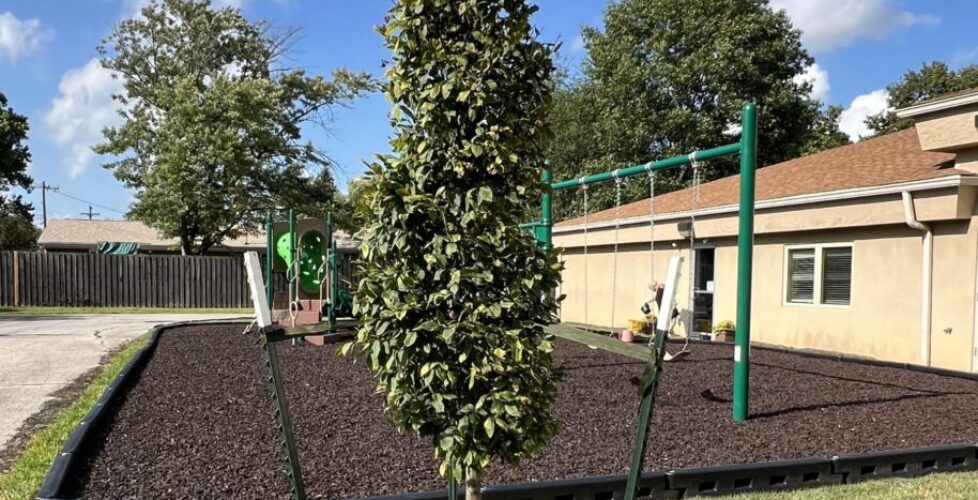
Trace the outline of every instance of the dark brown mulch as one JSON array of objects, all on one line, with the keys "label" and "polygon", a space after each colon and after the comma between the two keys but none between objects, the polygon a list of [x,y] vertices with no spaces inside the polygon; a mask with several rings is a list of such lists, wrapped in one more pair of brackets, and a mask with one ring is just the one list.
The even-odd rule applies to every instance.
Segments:
[{"label": "dark brown mulch", "polygon": [[[823,360],[761,350],[752,352],[752,420],[740,425],[731,421],[731,357],[730,346],[696,345],[687,361],[667,365],[654,420],[646,467],[661,469],[761,461],[978,441],[978,382],[923,373]],[[240,326],[196,326],[165,332],[151,361],[101,434],[75,491],[86,498],[287,498],[287,486],[255,338],[240,336]],[[442,489],[445,482],[437,476],[431,445],[416,437],[399,435],[381,411],[381,400],[363,363],[335,357],[333,347],[281,346],[280,353],[309,497],[342,498]],[[633,439],[638,399],[630,379],[642,371],[641,362],[568,341],[559,341],[555,353],[556,362],[566,368],[566,377],[559,386],[555,414],[564,427],[549,448],[514,469],[494,466],[486,480],[491,484],[625,473]]]}]

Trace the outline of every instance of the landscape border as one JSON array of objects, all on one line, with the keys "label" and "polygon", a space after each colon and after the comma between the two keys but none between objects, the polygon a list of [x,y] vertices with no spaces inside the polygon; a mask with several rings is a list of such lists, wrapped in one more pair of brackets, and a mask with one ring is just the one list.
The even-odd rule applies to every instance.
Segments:
[{"label": "landscape border", "polygon": [[[978,470],[978,442],[842,455],[825,458],[812,458],[659,471],[646,471],[640,478],[639,496],[677,499],[697,496],[798,489],[828,485],[851,484],[868,480],[895,477],[915,477],[933,473]],[[187,321],[157,325],[150,330],[151,339],[115,378],[67,440],[48,471],[37,498],[41,500],[68,499],[65,490],[78,471],[79,459],[89,451],[85,448],[91,443],[110,408],[129,388],[151,357],[163,332],[170,329],[205,323],[214,324],[237,323],[233,321]],[[623,498],[628,475],[623,474],[492,486],[483,489],[486,500],[609,500]],[[909,364],[771,346],[751,346],[755,349],[794,354],[814,358],[901,369],[978,381],[978,374]],[[436,500],[448,497],[447,490],[369,497],[365,500]],[[691,343],[716,344],[715,342],[691,340]],[[459,490],[458,499],[464,498],[464,491]]]}]

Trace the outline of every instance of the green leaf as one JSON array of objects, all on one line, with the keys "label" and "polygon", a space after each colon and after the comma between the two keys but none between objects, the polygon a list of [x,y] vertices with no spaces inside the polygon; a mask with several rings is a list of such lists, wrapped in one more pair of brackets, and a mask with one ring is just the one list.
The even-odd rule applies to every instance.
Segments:
[{"label": "green leaf", "polygon": [[488,438],[492,438],[495,428],[495,424],[493,418],[489,416],[484,422],[484,429]]},{"label": "green leaf", "polygon": [[484,186],[479,189],[478,196],[478,200],[480,203],[484,202],[488,202],[493,200],[493,193],[491,188],[487,186]]},{"label": "green leaf", "polygon": [[411,347],[417,341],[417,336],[416,332],[412,330],[407,332],[404,339],[404,345],[407,347]]}]

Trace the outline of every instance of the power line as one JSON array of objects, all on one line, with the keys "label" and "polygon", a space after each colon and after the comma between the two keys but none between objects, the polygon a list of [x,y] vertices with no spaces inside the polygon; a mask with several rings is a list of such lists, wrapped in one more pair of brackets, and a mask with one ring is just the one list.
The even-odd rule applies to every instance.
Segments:
[{"label": "power line", "polygon": [[68,194],[63,191],[59,190],[60,191],[51,191],[56,193],[77,201],[89,204],[96,207],[114,212],[125,216],[125,212],[109,207],[102,205]]}]

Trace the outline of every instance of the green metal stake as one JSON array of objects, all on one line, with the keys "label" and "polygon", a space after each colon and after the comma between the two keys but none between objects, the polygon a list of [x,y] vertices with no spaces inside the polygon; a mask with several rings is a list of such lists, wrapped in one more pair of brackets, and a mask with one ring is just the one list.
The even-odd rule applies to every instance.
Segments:
[{"label": "green metal stake", "polygon": [[450,469],[448,475],[448,500],[457,500],[457,482],[454,475],[454,469]]},{"label": "green metal stake", "polygon": [[639,382],[642,397],[634,446],[629,468],[629,472],[625,494],[625,500],[634,500],[637,496],[639,479],[643,470],[648,431],[661,375],[666,343],[667,331],[660,331],[655,334],[654,346],[650,355],[650,359]]},{"label": "green metal stake", "polygon": [[278,356],[275,344],[271,342],[264,331],[259,335],[259,343],[262,359],[268,371],[267,381],[272,398],[274,412],[284,454],[287,475],[293,500],[305,500],[304,482],[302,476],[286,398],[281,379]]},{"label": "green metal stake", "polygon": [[738,244],[737,303],[733,383],[733,417],[736,422],[746,421],[749,413],[750,343],[751,296],[752,282],[752,258],[754,230],[755,176],[757,160],[757,104],[749,103],[742,108],[742,124],[740,160],[740,200]]}]

